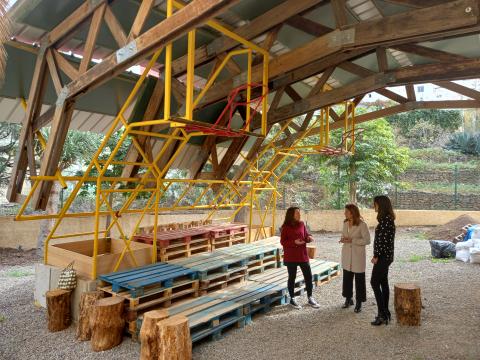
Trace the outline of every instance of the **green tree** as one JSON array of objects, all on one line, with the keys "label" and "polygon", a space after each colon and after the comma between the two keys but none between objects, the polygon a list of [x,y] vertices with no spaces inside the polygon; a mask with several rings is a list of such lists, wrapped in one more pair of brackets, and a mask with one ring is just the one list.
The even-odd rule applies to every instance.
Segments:
[{"label": "green tree", "polygon": [[[384,118],[357,126],[365,130],[357,140],[355,155],[334,157],[318,156],[310,156],[304,161],[316,163],[318,167],[320,184],[324,186],[328,197],[328,205],[340,208],[346,201],[359,202],[367,205],[375,195],[386,193],[397,182],[396,177],[408,167],[409,157],[407,148],[397,146],[392,128]],[[332,143],[339,143],[341,134],[339,129],[332,134]]]},{"label": "green tree", "polygon": [[9,182],[11,170],[15,157],[15,152],[18,145],[18,141],[20,130],[20,125],[11,123],[0,122],[0,185],[4,186]]}]

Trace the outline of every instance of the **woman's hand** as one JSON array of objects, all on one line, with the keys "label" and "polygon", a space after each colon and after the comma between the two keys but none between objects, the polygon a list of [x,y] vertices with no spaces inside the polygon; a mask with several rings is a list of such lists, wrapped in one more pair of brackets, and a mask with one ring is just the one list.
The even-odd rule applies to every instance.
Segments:
[{"label": "woman's hand", "polygon": [[374,257],[376,256],[372,257],[371,262],[373,264],[377,264],[378,260],[378,257]]},{"label": "woman's hand", "polygon": [[295,244],[301,246],[299,245],[304,245],[305,243],[306,242],[300,239],[297,239],[293,242],[295,242]]},{"label": "woman's hand", "polygon": [[314,240],[312,236],[310,234],[307,238],[308,241],[311,242]]},{"label": "woman's hand", "polygon": [[342,237],[340,242],[343,243],[352,243],[352,239],[348,237]]}]

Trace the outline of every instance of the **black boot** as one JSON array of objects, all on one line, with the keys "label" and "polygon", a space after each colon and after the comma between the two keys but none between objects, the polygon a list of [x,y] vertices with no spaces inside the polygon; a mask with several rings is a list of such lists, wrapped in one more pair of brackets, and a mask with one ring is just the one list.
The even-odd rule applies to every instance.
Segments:
[{"label": "black boot", "polygon": [[391,313],[387,308],[386,313],[386,317],[390,323],[391,321]]},{"label": "black boot", "polygon": [[347,308],[353,305],[354,305],[354,303],[352,299],[350,298],[346,298],[344,305],[343,304],[342,308]]},{"label": "black boot", "polygon": [[354,312],[357,313],[361,312],[362,303],[359,301],[357,301],[354,309]]},{"label": "black boot", "polygon": [[375,319],[375,320],[371,322],[371,325],[375,326],[379,326],[383,324],[388,325],[388,321],[389,321],[387,317],[383,315],[378,315]]}]

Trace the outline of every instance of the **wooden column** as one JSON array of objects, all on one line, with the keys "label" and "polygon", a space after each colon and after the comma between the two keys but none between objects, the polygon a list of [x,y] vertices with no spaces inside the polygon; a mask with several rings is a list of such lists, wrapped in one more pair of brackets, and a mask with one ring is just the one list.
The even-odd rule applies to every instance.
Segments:
[{"label": "wooden column", "polygon": [[155,310],[147,312],[143,315],[143,321],[140,333],[141,347],[140,360],[154,360],[158,359],[159,353],[159,338],[157,329],[157,324],[162,320],[166,319],[169,315],[167,310]]},{"label": "wooden column", "polygon": [[69,327],[71,323],[71,317],[70,308],[71,304],[70,291],[59,289],[48,291],[46,293],[46,298],[48,318],[48,331],[55,332],[63,330]]},{"label": "wooden column", "polygon": [[192,359],[192,343],[188,324],[188,320],[186,316],[177,315],[157,323],[159,347],[159,353],[158,360],[188,360]]},{"label": "wooden column", "polygon": [[90,315],[90,325],[92,333],[91,340],[91,346],[94,351],[102,351],[110,349],[120,344],[122,341],[125,322],[123,315],[124,306],[124,302],[123,298],[117,297],[111,297],[102,299],[96,301]]},{"label": "wooden column", "polygon": [[91,336],[90,317],[93,307],[98,299],[103,298],[103,292],[99,291],[93,291],[89,292],[84,292],[81,296],[79,307],[79,316],[76,334],[76,338],[81,341],[90,340]]},{"label": "wooden column", "polygon": [[398,323],[402,325],[419,326],[421,322],[421,311],[422,307],[421,300],[421,290],[419,286],[408,283],[401,283],[399,284],[395,284],[394,289],[394,302],[396,315]]}]

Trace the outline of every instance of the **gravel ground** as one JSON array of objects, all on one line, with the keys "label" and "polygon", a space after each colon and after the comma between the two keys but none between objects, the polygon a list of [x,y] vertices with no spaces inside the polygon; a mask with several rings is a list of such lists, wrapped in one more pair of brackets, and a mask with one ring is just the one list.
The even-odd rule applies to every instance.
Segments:
[{"label": "gravel ground", "polygon": [[[361,314],[353,314],[353,309],[345,310],[340,308],[343,302],[341,295],[341,277],[315,290],[314,294],[322,307],[317,310],[306,307],[300,311],[284,306],[278,307],[266,315],[257,317],[253,324],[243,329],[229,331],[223,339],[215,342],[205,342],[194,347],[194,359],[272,359],[276,358],[325,359],[467,359],[480,360],[480,346],[477,339],[480,329],[480,266],[451,260],[444,262],[431,262],[428,242],[419,235],[424,229],[400,229],[397,235],[396,250],[396,259],[391,268],[392,304],[393,300],[393,282],[416,282],[421,286],[424,308],[421,327],[399,327],[395,321],[387,326],[373,327],[369,324],[376,312],[373,294],[368,285],[367,301]],[[0,251],[0,359],[37,359],[138,359],[139,345],[126,338],[120,346],[104,353],[92,353],[89,342],[78,342],[74,340],[74,327],[59,333],[48,333],[46,328],[45,309],[36,309],[33,304],[34,270],[33,264],[36,258],[32,252],[22,256],[17,252]],[[316,234],[318,256],[323,259],[340,261],[340,247],[337,234]],[[367,271],[368,279],[371,268],[369,263]]]}]

